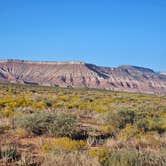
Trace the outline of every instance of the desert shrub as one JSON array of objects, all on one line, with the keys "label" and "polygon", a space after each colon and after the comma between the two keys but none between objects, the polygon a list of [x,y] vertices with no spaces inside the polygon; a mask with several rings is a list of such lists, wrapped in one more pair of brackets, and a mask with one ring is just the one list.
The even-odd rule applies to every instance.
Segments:
[{"label": "desert shrub", "polygon": [[112,125],[103,125],[99,127],[101,128],[100,129],[102,132],[111,136],[115,135],[116,131],[116,128]]},{"label": "desert shrub", "polygon": [[29,133],[28,135],[28,132],[24,129],[19,128],[14,131],[14,135],[18,137],[19,138],[23,138],[28,137]]},{"label": "desert shrub", "polygon": [[125,128],[121,130],[118,136],[118,138],[124,140],[128,140],[134,137],[139,134],[139,131],[137,127],[133,125],[129,124],[127,124]]},{"label": "desert shrub", "polygon": [[15,116],[14,115],[14,111],[13,110],[8,108],[7,110],[7,108],[1,111],[0,112],[0,116],[8,118],[9,117]]},{"label": "desert shrub", "polygon": [[[162,136],[155,131],[148,132],[144,133],[140,132],[135,134],[135,129],[134,131],[134,135],[132,131],[131,130],[131,134],[127,132],[126,134],[124,131],[126,129],[123,129],[119,134],[116,139],[107,139],[106,144],[105,143],[106,147],[107,147],[111,149],[119,149],[127,147],[138,149],[145,149],[158,150],[166,147],[165,140],[164,136]],[[127,135],[128,134],[130,135]],[[134,136],[131,136],[132,135]]]},{"label": "desert shrub", "polygon": [[139,147],[146,148],[150,147],[152,148],[159,149],[166,146],[163,142],[162,144],[161,137],[156,131],[150,131],[145,133],[144,133],[140,135],[140,139],[137,140],[137,141],[139,145]]},{"label": "desert shrub", "polygon": [[154,130],[159,132],[157,133],[161,133],[160,134],[165,132],[166,130],[166,118],[153,118],[150,122],[150,130]]},{"label": "desert shrub", "polygon": [[105,156],[101,156],[101,159],[99,159],[101,164],[101,165],[106,166],[142,166],[165,166],[166,162],[166,156],[165,156],[160,153],[145,151],[140,152],[134,149],[119,149],[121,150],[116,150],[108,152],[109,153],[104,153]]},{"label": "desert shrub", "polygon": [[58,136],[67,136],[72,137],[75,133],[76,124],[77,122],[76,117],[70,114],[66,113],[57,113],[53,116],[57,116],[56,117],[55,119],[54,117],[52,123],[49,124],[48,131],[51,135]]},{"label": "desert shrub", "polygon": [[138,128],[141,130],[146,131],[144,132],[148,131],[149,127],[149,122],[147,118],[145,118],[138,120],[136,123]]},{"label": "desert shrub", "polygon": [[110,107],[109,103],[96,101],[97,102],[89,103],[88,103],[87,107],[88,109],[96,111],[102,113],[102,112],[106,112],[109,111]]},{"label": "desert shrub", "polygon": [[116,165],[121,166],[134,166],[135,163],[135,166],[139,164],[140,164],[137,160],[138,155],[137,154],[135,151],[123,150],[119,150],[121,151],[115,151],[104,153],[103,156],[100,156],[99,160],[101,163],[101,165],[106,166],[118,166]]},{"label": "desert shrub", "polygon": [[85,148],[86,144],[86,142],[81,140],[73,140],[69,138],[65,137],[60,137],[62,138],[58,138],[51,141],[51,143],[49,142],[44,143],[42,147],[42,152],[52,152],[67,151],[69,152],[70,151],[80,150],[84,148]]},{"label": "desert shrub", "polygon": [[53,103],[53,101],[49,99],[46,99],[45,101],[45,105],[48,107],[52,107]]},{"label": "desert shrub", "polygon": [[148,118],[144,118],[137,121],[136,123],[139,129],[143,130],[144,132],[151,131],[158,131],[158,133],[162,133],[166,131],[166,125],[165,125],[166,123],[165,118],[150,118],[146,117]]},{"label": "desert shrub", "polygon": [[77,140],[76,142],[76,140],[72,140],[66,137],[62,137],[62,138],[55,139],[53,142],[53,146],[55,146],[62,149],[71,150],[79,150],[86,146],[86,142],[81,140]]},{"label": "desert shrub", "polygon": [[30,115],[25,115],[21,117],[17,117],[16,119],[16,123],[17,127],[23,128],[35,134],[35,135],[48,134],[55,136],[72,136],[72,135],[74,132],[76,122],[76,118],[70,114],[65,113],[61,112],[51,113],[37,112],[39,113],[28,114]]},{"label": "desert shrub", "polygon": [[37,102],[33,102],[32,105],[33,108],[40,110],[44,109],[46,106],[46,105],[43,101],[39,101]]},{"label": "desert shrub", "polygon": [[117,112],[119,119],[120,117],[120,123],[119,127],[122,128],[124,128],[127,123],[133,124],[134,123],[135,113],[133,110],[120,110],[119,112],[118,110],[118,114]]},{"label": "desert shrub", "polygon": [[13,166],[15,165],[18,166],[41,166],[41,161],[42,163],[43,157],[41,156],[36,156],[30,152],[22,152],[21,154],[21,158],[17,161],[15,161]]},{"label": "desert shrub", "polygon": [[0,159],[3,159],[7,161],[5,162],[9,162],[17,160],[20,158],[20,154],[17,150],[17,149],[16,145],[14,145],[10,144],[12,145],[8,145],[1,147],[0,148]]},{"label": "desert shrub", "polygon": [[135,113],[134,111],[130,110],[119,110],[121,111],[113,112],[109,112],[106,116],[106,122],[107,124],[115,126],[116,128],[120,128],[120,129],[125,127],[126,124],[132,124],[134,123]]},{"label": "desert shrub", "polygon": [[96,147],[94,148],[90,148],[89,151],[88,150],[90,156],[94,157],[99,159],[100,157],[100,160],[104,160],[107,153],[107,149],[104,147]]},{"label": "desert shrub", "polygon": [[24,115],[21,117],[16,117],[15,123],[18,128],[22,128],[28,130],[28,131],[33,133],[37,135],[43,134],[46,133],[48,124],[49,122],[49,118],[47,114],[41,113],[34,113],[32,114]]},{"label": "desert shrub", "polygon": [[0,125],[0,134],[4,134],[5,129],[4,126]]},{"label": "desert shrub", "polygon": [[115,112],[109,112],[105,114],[105,124],[114,126],[115,128],[119,128],[120,124],[120,119],[117,113]]},{"label": "desert shrub", "polygon": [[89,155],[88,153],[84,152],[74,151],[76,152],[65,153],[61,153],[57,155],[53,154],[48,154],[50,155],[45,156],[45,158],[42,164],[40,165],[43,166],[54,166],[52,165],[61,166],[100,166],[100,164],[97,159],[94,158]]}]

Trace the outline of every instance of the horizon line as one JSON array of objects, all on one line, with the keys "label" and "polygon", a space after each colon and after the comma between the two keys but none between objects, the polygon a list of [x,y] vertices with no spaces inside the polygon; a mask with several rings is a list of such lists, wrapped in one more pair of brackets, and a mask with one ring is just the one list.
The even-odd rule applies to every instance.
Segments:
[{"label": "horizon line", "polygon": [[[76,60],[60,61],[52,61],[42,60],[44,61],[36,60],[32,60],[16,59],[0,59],[0,62],[13,62],[11,61],[15,62],[13,61],[18,62],[23,62],[31,64],[35,63],[40,64],[89,64],[102,67],[106,67],[115,68],[124,66],[139,67],[147,69],[149,69],[154,70],[151,68],[145,67],[137,65],[123,64],[116,67],[110,66],[97,65],[97,64],[87,62]],[[165,71],[157,71],[160,73],[165,73]]]}]

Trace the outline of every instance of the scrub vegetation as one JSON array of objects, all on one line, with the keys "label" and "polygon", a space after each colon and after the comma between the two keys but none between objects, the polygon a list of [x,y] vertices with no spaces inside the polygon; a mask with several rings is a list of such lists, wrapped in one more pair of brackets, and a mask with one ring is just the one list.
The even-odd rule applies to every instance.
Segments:
[{"label": "scrub vegetation", "polygon": [[41,166],[67,166],[71,165],[76,166],[166,166],[166,95],[119,92],[102,90],[88,89],[84,88],[80,89],[52,87],[29,86],[13,84],[0,84],[0,165]]}]

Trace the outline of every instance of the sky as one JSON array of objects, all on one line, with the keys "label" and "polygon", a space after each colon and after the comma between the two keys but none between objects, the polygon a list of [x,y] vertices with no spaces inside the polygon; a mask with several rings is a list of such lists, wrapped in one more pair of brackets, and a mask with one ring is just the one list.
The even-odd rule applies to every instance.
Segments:
[{"label": "sky", "polygon": [[156,71],[166,71],[166,0],[0,0],[0,59],[13,59],[58,61],[77,60],[104,66],[117,66],[125,64],[148,67],[153,69]]}]

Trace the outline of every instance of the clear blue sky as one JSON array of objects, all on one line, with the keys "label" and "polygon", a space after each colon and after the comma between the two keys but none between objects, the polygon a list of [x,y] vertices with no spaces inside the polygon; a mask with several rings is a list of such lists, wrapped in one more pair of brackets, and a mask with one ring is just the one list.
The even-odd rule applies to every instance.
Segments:
[{"label": "clear blue sky", "polygon": [[54,61],[79,60],[106,66],[117,66],[123,64],[129,64],[142,66],[151,68],[157,71],[166,70],[166,0],[0,0],[0,59],[20,59],[43,60]]}]

